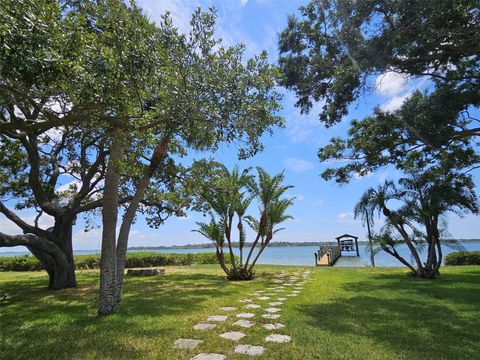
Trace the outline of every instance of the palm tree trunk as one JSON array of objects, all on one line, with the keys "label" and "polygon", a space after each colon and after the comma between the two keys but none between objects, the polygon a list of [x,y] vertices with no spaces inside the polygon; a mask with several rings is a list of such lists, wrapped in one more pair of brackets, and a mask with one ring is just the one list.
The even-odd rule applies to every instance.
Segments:
[{"label": "palm tree trunk", "polygon": [[250,249],[246,260],[244,266],[245,270],[248,266],[248,264],[254,249],[255,249],[260,238],[260,233],[258,233]]}]

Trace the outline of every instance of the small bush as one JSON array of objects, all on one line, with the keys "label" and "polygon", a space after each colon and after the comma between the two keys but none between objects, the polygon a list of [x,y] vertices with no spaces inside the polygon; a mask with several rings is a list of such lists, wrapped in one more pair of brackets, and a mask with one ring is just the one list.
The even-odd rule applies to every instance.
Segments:
[{"label": "small bush", "polygon": [[[176,266],[198,264],[213,264],[218,263],[215,253],[180,254],[174,253],[165,254],[154,252],[140,252],[136,253],[127,253],[126,268],[135,268],[161,266],[176,265]],[[42,270],[41,264],[34,256],[28,255],[8,257],[0,257],[0,271],[37,271]],[[75,266],[77,270],[94,269],[98,269],[100,265],[100,254],[92,254],[90,255],[78,255],[74,256]]]},{"label": "small bush", "polygon": [[458,252],[453,252],[447,255],[445,259],[445,264],[448,265],[458,266],[459,265],[480,265],[480,251],[456,251]]}]

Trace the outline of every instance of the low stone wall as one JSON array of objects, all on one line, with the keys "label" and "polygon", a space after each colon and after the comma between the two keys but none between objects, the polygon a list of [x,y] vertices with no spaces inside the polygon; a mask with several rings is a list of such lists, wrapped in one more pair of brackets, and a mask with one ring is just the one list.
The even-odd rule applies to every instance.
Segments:
[{"label": "low stone wall", "polygon": [[165,274],[165,269],[163,268],[153,267],[151,268],[129,268],[127,271],[127,276],[154,276],[161,275]]}]

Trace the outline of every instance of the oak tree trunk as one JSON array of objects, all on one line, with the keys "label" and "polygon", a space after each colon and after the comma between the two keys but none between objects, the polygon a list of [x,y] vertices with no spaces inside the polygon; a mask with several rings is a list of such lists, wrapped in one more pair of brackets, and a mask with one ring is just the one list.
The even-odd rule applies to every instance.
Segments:
[{"label": "oak tree trunk", "polygon": [[98,316],[110,315],[116,312],[118,308],[116,278],[117,271],[116,266],[116,231],[119,200],[118,190],[119,192],[120,176],[118,170],[118,164],[123,158],[124,146],[119,136],[121,135],[119,130],[114,132],[106,174],[103,197],[102,220],[103,225],[100,267],[100,291],[98,309]]},{"label": "oak tree trunk", "polygon": [[168,148],[169,138],[166,136],[160,140],[153,153],[149,166],[144,173],[142,177],[136,185],[136,191],[126,211],[120,228],[117,247],[116,250],[116,294],[117,304],[121,303],[121,296],[125,266],[126,256],[130,231],[137,210],[153,175],[163,162],[167,154]]}]

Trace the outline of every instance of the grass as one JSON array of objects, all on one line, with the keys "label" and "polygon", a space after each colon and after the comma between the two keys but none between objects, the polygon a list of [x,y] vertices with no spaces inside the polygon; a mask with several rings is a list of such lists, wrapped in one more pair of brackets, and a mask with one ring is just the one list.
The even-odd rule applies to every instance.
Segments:
[{"label": "grass", "polygon": [[[186,267],[167,267],[167,275],[160,277],[127,279],[120,313],[110,317],[100,319],[95,316],[99,273],[95,271],[78,272],[79,288],[53,292],[46,290],[46,274],[37,272],[0,273],[1,299],[0,333],[1,337],[0,353],[2,359],[188,359],[200,352],[216,352],[228,355],[228,359],[247,359],[244,355],[233,354],[233,343],[218,337],[221,332],[231,330],[232,317],[212,331],[196,332],[191,327],[212,314],[220,314],[217,307],[231,305],[241,308],[239,300],[255,290],[270,286],[274,275],[285,269],[293,271],[300,267],[258,266],[258,279],[248,282],[227,282],[215,265],[199,265]],[[475,359],[480,353],[480,342],[478,336],[480,313],[480,267],[444,267],[441,279],[433,281],[417,280],[406,277],[404,269],[368,268],[317,268],[299,296],[286,301],[282,308],[281,322],[287,327],[275,332],[292,335],[292,342],[287,344],[267,344],[263,359]],[[244,330],[247,336],[239,343],[261,345],[268,332],[259,326]],[[205,341],[195,350],[176,350],[172,345],[176,338],[198,338]]]}]

